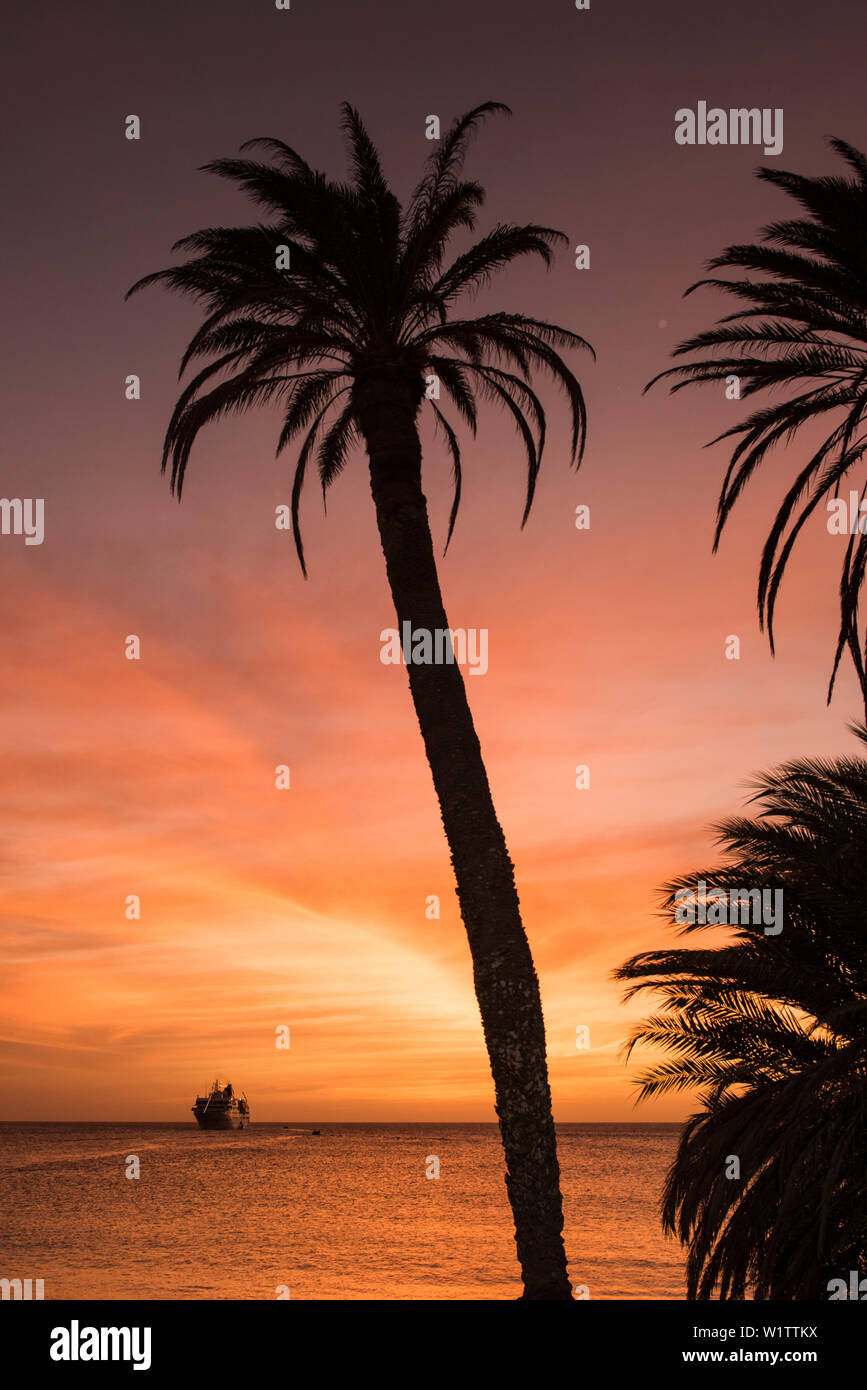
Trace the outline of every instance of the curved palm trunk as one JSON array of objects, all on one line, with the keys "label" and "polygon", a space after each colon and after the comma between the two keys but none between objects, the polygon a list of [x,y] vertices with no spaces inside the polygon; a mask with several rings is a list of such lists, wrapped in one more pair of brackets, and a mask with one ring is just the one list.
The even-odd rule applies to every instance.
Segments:
[{"label": "curved palm trunk", "polygon": [[[571,1299],[562,1234],[563,1221],[556,1144],[547,1071],[544,1025],[538,982],[521,920],[513,868],[493,804],[462,676],[457,665],[408,665],[410,687],[451,853],[461,911],[469,939],[476,991],[495,1086],[496,1106],[506,1158],[506,1185],[514,1216],[525,1299]],[[447,628],[421,481],[421,447],[415,422],[422,388],[396,371],[381,373],[355,388],[356,415],[367,447],[372,491],[388,577],[398,620],[433,632]]]}]

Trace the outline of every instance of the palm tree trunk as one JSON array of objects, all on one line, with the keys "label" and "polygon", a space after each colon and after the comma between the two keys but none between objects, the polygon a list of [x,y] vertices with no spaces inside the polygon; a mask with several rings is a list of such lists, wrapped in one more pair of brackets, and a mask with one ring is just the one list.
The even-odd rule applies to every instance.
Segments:
[{"label": "palm tree trunk", "polygon": [[[451,854],[461,912],[469,940],[476,990],[495,1087],[496,1106],[506,1158],[506,1184],[515,1222],[517,1250],[527,1299],[570,1299],[571,1294],[562,1235],[563,1222],[556,1143],[547,1070],[544,1024],[537,977],[521,920],[513,868],[496,815],[460,669],[455,664],[408,665],[409,682]],[[372,491],[389,583],[401,632],[404,621],[433,633],[449,627],[442,601],[421,478],[421,448],[415,421],[422,394],[417,382],[394,372],[382,372],[355,387],[356,415],[367,447]]]}]

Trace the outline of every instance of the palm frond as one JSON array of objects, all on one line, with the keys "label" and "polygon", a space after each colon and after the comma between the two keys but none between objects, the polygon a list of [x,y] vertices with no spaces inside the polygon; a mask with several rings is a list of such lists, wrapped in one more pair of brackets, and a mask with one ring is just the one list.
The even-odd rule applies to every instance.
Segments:
[{"label": "palm frond", "polygon": [[[758,588],[759,619],[774,652],[774,604],[797,537],[818,506],[864,461],[867,442],[867,247],[864,230],[867,219],[867,156],[841,140],[831,139],[832,146],[857,177],[809,177],[778,169],[762,168],[758,176],[797,202],[806,215],[778,219],[765,226],[758,242],[731,245],[707,263],[708,271],[732,270],[762,277],[727,279],[709,275],[691,285],[685,293],[707,287],[741,300],[746,306],[678,345],[673,356],[691,358],[659,373],[649,384],[666,379],[672,393],[695,384],[719,383],[732,374],[739,379],[741,397],[790,386],[797,394],[756,411],[711,442],[738,438],[721,488],[714,541],[715,550],[734,506],[765,457],[779,443],[793,444],[805,426],[831,414],[830,431],[788,488],[764,546]],[[830,701],[842,656],[849,651],[867,710],[867,635],[859,636],[859,599],[867,574],[861,545],[853,541],[844,559],[840,583],[840,618],[828,690]],[[810,496],[793,522],[795,508],[810,488]]]},{"label": "palm frond", "polygon": [[[423,399],[423,373],[434,371],[463,422],[476,434],[478,393],[510,414],[527,455],[528,483],[522,525],[532,505],[546,432],[545,412],[532,383],[537,371],[548,373],[566,394],[572,418],[572,463],[580,463],[586,440],[586,410],[581,387],[561,354],[592,347],[575,332],[519,314],[489,314],[476,319],[452,317],[454,305],[524,255],[540,256],[547,266],[564,234],[539,224],[498,224],[443,269],[448,246],[457,230],[472,230],[485,197],[482,185],[461,175],[470,139],[487,116],[508,111],[501,103],[485,102],[455,120],[429,158],[424,175],[404,209],[390,188],[377,149],[357,110],[347,102],[341,106],[341,125],[348,153],[349,181],[337,182],[311,167],[291,145],[269,136],[246,141],[239,157],[212,159],[203,169],[236,185],[268,219],[251,225],[199,228],[174,243],[181,262],[138,279],[128,294],[158,283],[201,304],[204,316],[181,358],[180,377],[197,361],[204,363],[180,393],[167,430],[162,466],[171,462],[172,486],[180,497],[192,447],[204,425],[224,414],[277,400],[284,411],[275,452],[302,438],[292,489],[293,532],[303,574],[306,568],[299,526],[300,500],[308,462],[315,448],[322,491],[326,491],[344,469],[352,443],[365,442],[359,404],[372,382],[401,381],[408,401]],[[439,407],[434,406],[434,424],[451,458],[454,486],[446,549],[452,536],[461,498],[462,464],[458,435]],[[331,405],[346,394],[348,399],[331,418]]]},{"label": "palm frond", "polygon": [[[867,1215],[863,1179],[867,1157],[867,942],[863,928],[863,904],[867,883],[867,759],[797,759],[753,780],[751,797],[758,814],[731,818],[716,828],[728,862],[672,881],[660,890],[664,915],[678,930],[726,932],[721,946],[646,951],[624,962],[614,973],[629,999],[650,990],[662,1006],[633,1029],[624,1046],[627,1058],[638,1048],[661,1049],[664,1057],[637,1075],[638,1099],[697,1090],[703,1108],[686,1123],[663,1191],[662,1224],[686,1246],[688,1297],[803,1299],[826,1296],[827,1281],[867,1258]],[[678,926],[675,911],[680,891],[696,892],[703,882],[708,896],[777,885],[783,893],[784,917],[780,934],[766,937],[755,924]],[[736,1180],[726,1171],[734,1156],[741,1167]],[[852,726],[860,741],[867,744],[867,726]]]}]

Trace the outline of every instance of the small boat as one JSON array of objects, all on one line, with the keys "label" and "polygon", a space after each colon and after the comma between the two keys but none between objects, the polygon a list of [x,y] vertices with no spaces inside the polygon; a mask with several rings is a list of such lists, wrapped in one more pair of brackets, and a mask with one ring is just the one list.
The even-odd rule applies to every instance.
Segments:
[{"label": "small boat", "polygon": [[221,1088],[218,1078],[212,1085],[209,1093],[204,1096],[197,1096],[192,1111],[200,1128],[205,1129],[230,1130],[242,1130],[250,1125],[250,1111],[246,1094],[236,1095],[230,1082]]}]

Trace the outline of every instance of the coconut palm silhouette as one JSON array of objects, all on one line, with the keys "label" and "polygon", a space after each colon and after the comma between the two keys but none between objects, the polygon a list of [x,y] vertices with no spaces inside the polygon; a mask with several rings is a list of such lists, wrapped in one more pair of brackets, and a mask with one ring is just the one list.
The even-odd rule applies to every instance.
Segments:
[{"label": "coconut palm silhouette", "polygon": [[[759,169],[758,176],[795,198],[807,215],[771,223],[762,230],[762,243],[732,245],[708,263],[708,269],[729,268],[763,273],[765,280],[703,278],[685,292],[707,285],[730,294],[747,305],[722,319],[713,329],[698,334],[676,347],[675,357],[710,349],[709,355],[668,369],[648,384],[673,376],[678,378],[672,392],[690,384],[738,378],[741,396],[793,386],[797,393],[755,410],[710,443],[740,437],[732,453],[719,500],[714,551],[737,499],[768,453],[777,444],[826,421],[833,426],[816,449],[814,443],[784,497],[763,549],[758,586],[758,614],[774,651],[774,613],[779,588],[797,536],[820,504],[836,497],[842,484],[864,460],[867,436],[867,156],[838,138],[829,142],[855,172],[855,178],[805,176],[770,168]],[[843,561],[840,583],[840,624],[828,692],[829,703],[840,662],[848,646],[867,710],[867,637],[859,636],[859,597],[867,568],[867,509],[860,525],[852,530]]]},{"label": "coconut palm silhouette", "polygon": [[[427,162],[425,174],[404,208],[386,183],[376,150],[355,110],[345,103],[341,114],[352,170],[349,184],[329,181],[279,139],[256,139],[241,148],[263,147],[271,162],[220,158],[205,168],[240,185],[273,219],[266,224],[200,230],[175,244],[190,257],[182,264],[145,276],[129,293],[158,282],[202,302],[206,317],[184,353],[181,372],[197,357],[209,360],[182,391],[168,425],[162,461],[179,498],[193,442],[203,426],[218,416],[277,401],[284,415],[276,452],[302,435],[291,496],[295,544],[306,575],[298,509],[306,471],[314,458],[323,491],[333,484],[356,442],[367,450],[372,495],[390,587],[399,623],[434,633],[448,629],[421,480],[420,411],[429,408],[454,465],[454,493],[446,545],[451,537],[461,495],[461,453],[456,430],[425,385],[434,376],[464,424],[475,434],[479,397],[494,402],[512,417],[526,453],[528,476],[523,522],[530,512],[545,439],[546,415],[531,382],[534,371],[545,370],[565,392],[571,415],[571,462],[579,465],[587,432],[583,392],[559,350],[589,348],[583,338],[564,329],[514,312],[456,318],[456,303],[520,256],[539,256],[548,265],[563,234],[538,225],[498,225],[446,265],[448,245],[456,231],[473,228],[485,191],[460,175],[468,141],[484,116],[509,109],[488,101],[455,121]],[[473,964],[475,986],[492,1070],[525,1298],[571,1298],[562,1233],[562,1208],[540,995],[503,832],[497,820],[461,673],[455,664],[408,664],[409,685],[442,814]]]},{"label": "coconut palm silhouette", "polygon": [[[662,996],[662,1010],[637,1026],[626,1050],[642,1043],[666,1050],[669,1056],[639,1077],[640,1098],[677,1090],[698,1088],[703,1108],[686,1125],[663,1193],[663,1225],[688,1247],[687,1277],[689,1298],[828,1299],[831,1280],[847,1280],[867,1259],[867,953],[863,908],[867,887],[867,760],[844,756],[834,761],[802,760],[786,764],[756,782],[757,817],[729,819],[718,828],[731,860],[725,866],[673,881],[664,888],[664,914],[674,921],[702,880],[710,903],[735,890],[783,890],[782,931],[770,930],[739,905],[737,927],[728,915],[729,942],[714,948],[653,951],[634,956],[618,969],[614,978],[630,982],[627,998],[647,989]],[[682,910],[680,932],[706,931],[696,902]],[[867,744],[867,726],[854,731]]]}]

